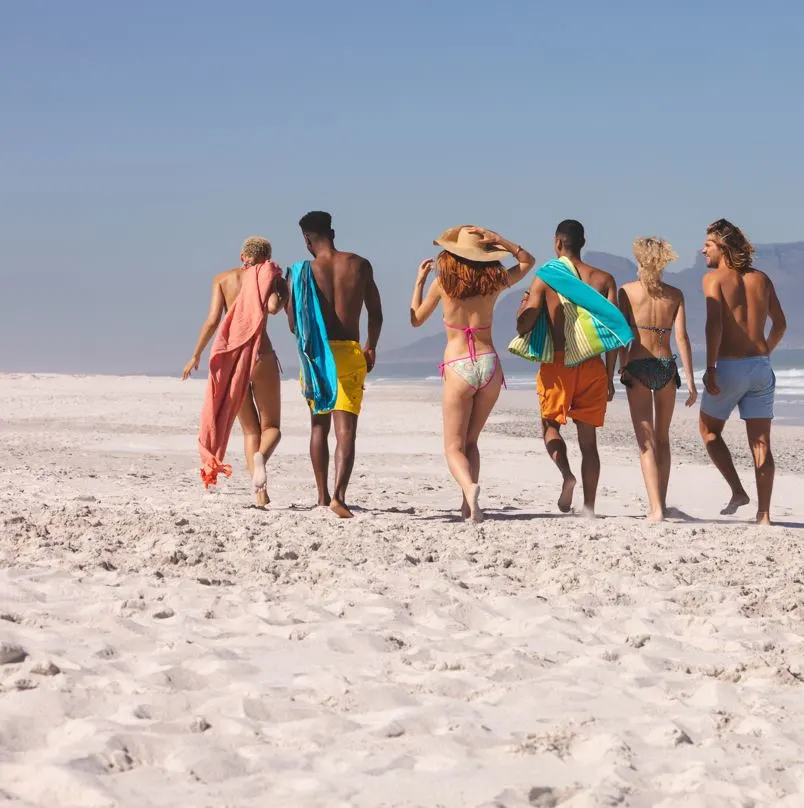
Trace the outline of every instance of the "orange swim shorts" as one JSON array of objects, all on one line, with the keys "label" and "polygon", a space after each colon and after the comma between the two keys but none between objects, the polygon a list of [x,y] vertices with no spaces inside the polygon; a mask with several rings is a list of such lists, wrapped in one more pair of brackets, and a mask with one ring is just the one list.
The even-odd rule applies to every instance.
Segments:
[{"label": "orange swim shorts", "polygon": [[601,357],[591,358],[576,366],[568,367],[563,364],[563,352],[556,351],[554,364],[542,364],[537,375],[537,388],[542,418],[563,424],[567,423],[568,418],[596,427],[603,427],[607,407],[608,389],[608,380],[606,367]]}]

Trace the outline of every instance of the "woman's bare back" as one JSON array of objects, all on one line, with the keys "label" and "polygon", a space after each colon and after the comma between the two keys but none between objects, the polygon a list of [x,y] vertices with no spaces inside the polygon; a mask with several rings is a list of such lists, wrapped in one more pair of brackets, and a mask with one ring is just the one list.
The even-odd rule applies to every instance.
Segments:
[{"label": "woman's bare back", "polygon": [[[243,278],[246,268],[244,267],[238,267],[222,272],[216,276],[216,280],[219,286],[225,302],[225,310],[229,311],[240,293],[242,286]],[[264,327],[258,349],[260,355],[273,352],[272,344],[267,332],[267,319]]]},{"label": "woman's bare back", "polygon": [[641,281],[624,284],[621,288],[621,305],[624,315],[633,329],[634,339],[629,351],[629,361],[647,356],[666,357],[671,356],[670,343],[670,335],[683,297],[680,290],[665,283],[661,283],[661,293],[657,295],[650,294]]},{"label": "woman's bare back", "polygon": [[450,298],[442,293],[441,299],[447,335],[447,343],[444,356],[446,360],[465,356],[467,352],[467,339],[462,329],[480,329],[473,332],[478,353],[495,351],[492,338],[493,311],[500,293],[461,299]]}]

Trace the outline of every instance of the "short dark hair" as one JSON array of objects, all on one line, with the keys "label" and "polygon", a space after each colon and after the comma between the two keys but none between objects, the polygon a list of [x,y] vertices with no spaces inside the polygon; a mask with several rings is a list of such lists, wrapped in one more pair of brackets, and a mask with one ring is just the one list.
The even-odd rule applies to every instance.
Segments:
[{"label": "short dark hair", "polygon": [[311,211],[304,215],[299,222],[299,226],[304,234],[313,235],[329,238],[332,236],[332,219],[331,214],[323,211]]},{"label": "short dark hair", "polygon": [[561,221],[557,227],[555,235],[560,238],[563,243],[565,248],[578,254],[585,245],[585,233],[583,225],[578,221],[569,219]]}]

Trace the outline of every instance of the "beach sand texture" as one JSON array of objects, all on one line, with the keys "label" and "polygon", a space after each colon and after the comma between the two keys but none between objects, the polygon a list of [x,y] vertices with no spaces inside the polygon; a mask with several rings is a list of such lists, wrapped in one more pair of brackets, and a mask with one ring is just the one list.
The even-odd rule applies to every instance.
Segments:
[{"label": "beach sand texture", "polygon": [[[725,484],[705,461],[696,428],[697,410],[677,410],[669,503],[686,511],[691,519],[649,526],[637,451],[621,392],[601,433],[602,473],[596,522],[555,514],[559,479],[538,437],[536,391],[504,392],[482,441],[482,500],[488,519],[479,526],[456,521],[460,497],[441,456],[440,390],[436,385],[368,384],[350,496],[357,518],[342,522],[311,506],[316,496],[307,454],[308,416],[296,382],[283,383],[283,440],[269,467],[270,510],[253,509],[238,430],[228,448],[235,475],[207,494],[199,481],[195,435],[205,382],[173,379],[2,375],[0,384],[0,806],[11,808],[347,806],[549,807],[610,806],[804,806],[804,588],[802,468],[804,431],[791,426],[775,429],[777,476],[772,528],[750,525],[755,503],[729,518],[716,515],[728,498]],[[755,489],[742,423],[734,422],[725,430],[750,493]],[[579,474],[578,453],[569,427],[571,462]]]}]

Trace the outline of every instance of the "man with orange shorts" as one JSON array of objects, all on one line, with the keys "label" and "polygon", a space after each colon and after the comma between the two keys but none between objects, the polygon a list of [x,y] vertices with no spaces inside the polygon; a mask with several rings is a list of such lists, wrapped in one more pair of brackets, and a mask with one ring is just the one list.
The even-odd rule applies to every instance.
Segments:
[{"label": "man with orange shorts", "polygon": [[[548,453],[562,474],[562,487],[558,502],[558,509],[564,513],[570,512],[576,479],[570,468],[565,443],[559,430],[570,418],[575,421],[582,458],[581,472],[584,495],[584,514],[593,518],[600,468],[595,429],[603,426],[607,405],[614,395],[613,380],[617,351],[606,352],[605,361],[598,355],[575,366],[564,366],[565,332],[564,308],[558,294],[537,276],[523,299],[517,315],[517,331],[524,335],[534,327],[541,313],[545,310],[555,349],[554,362],[542,364],[537,376],[537,384],[544,440]],[[585,244],[584,227],[576,220],[566,220],[558,224],[553,245],[558,258],[564,256],[572,262],[582,280],[616,305],[617,295],[616,283],[609,273],[582,262],[580,253]]]}]

